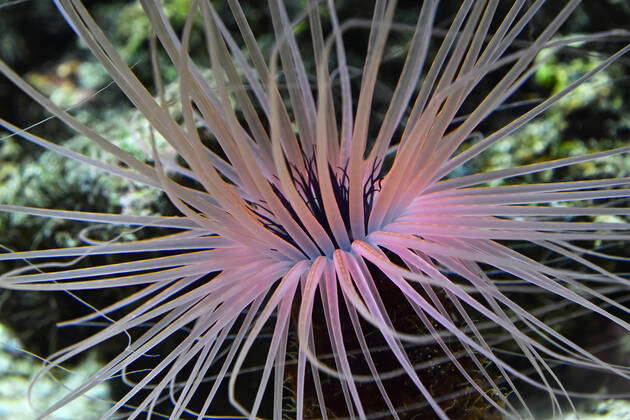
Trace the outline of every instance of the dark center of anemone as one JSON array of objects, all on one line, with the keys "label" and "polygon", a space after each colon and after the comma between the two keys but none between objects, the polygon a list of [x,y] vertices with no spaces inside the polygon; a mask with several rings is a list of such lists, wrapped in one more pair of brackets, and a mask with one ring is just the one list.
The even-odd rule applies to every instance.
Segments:
[{"label": "dark center of anemone", "polygon": [[[324,206],[317,169],[316,153],[312,153],[310,157],[302,151],[302,158],[305,170],[301,171],[295,163],[287,162],[287,166],[294,184],[301,198],[312,214],[327,233],[336,248],[340,248],[329,223]],[[350,226],[348,161],[343,167],[328,167],[335,200],[349,237],[351,241],[362,238],[353,238]],[[363,186],[364,223],[366,231],[376,192],[380,190],[383,177],[381,173],[382,166],[380,161],[375,161]],[[249,203],[252,210],[266,228],[290,243],[306,255],[306,254],[289,234],[282,224],[278,222],[264,200],[260,202]],[[303,223],[302,219],[279,188],[272,184],[271,188],[292,218],[309,237],[313,239],[306,228]],[[314,241],[320,252],[324,255],[324,251]]]}]

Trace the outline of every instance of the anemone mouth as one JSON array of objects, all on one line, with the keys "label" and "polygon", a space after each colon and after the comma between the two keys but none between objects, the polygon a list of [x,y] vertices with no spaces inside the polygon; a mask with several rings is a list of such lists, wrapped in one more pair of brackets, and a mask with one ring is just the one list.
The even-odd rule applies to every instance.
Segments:
[{"label": "anemone mouth", "polygon": [[[324,230],[336,249],[342,249],[330,225],[329,217],[327,217],[317,167],[317,153],[314,145],[313,152],[308,155],[302,151],[301,156],[304,170],[300,170],[299,166],[294,162],[286,162],[291,179],[302,201]],[[354,238],[352,233],[349,206],[349,193],[348,160],[344,165],[335,167],[328,163],[328,172],[336,207],[340,214],[350,242],[356,239],[362,240],[366,237]],[[379,160],[375,160],[371,168],[364,178],[362,198],[363,206],[364,228],[368,233],[368,224],[375,198],[381,189],[383,180],[385,176],[382,172],[382,166]],[[266,207],[266,201],[262,200],[258,202],[248,202],[251,211],[258,216],[258,220],[265,228],[292,245],[308,258],[307,254],[291,236],[280,222],[276,221],[273,212]],[[275,195],[280,201],[291,217],[316,245],[321,255],[326,255],[325,251],[317,244],[304,225],[301,217],[278,187],[270,185]]]}]

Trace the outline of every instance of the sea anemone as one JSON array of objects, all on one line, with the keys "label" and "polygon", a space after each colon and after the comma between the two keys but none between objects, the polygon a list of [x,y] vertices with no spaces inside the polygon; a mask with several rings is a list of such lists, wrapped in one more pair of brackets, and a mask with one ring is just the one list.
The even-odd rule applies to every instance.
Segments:
[{"label": "sea anemone", "polygon": [[[227,0],[232,16],[228,26],[210,1],[193,1],[180,36],[176,33],[157,1],[140,0],[155,35],[151,43],[155,95],[140,81],[79,0],[55,0],[64,17],[150,125],[144,159],[120,148],[44,96],[1,61],[0,72],[53,115],[115,157],[114,164],[83,155],[2,121],[2,126],[20,137],[111,175],[160,190],[180,212],[176,217],[94,213],[0,205],[2,211],[95,223],[166,229],[169,233],[137,241],[87,239],[88,246],[4,253],[0,260],[23,260],[29,263],[1,275],[0,287],[17,290],[69,291],[132,287],[133,294],[71,322],[76,325],[102,318],[110,323],[97,333],[52,355],[36,379],[115,336],[128,334],[129,344],[84,383],[38,414],[43,419],[104,381],[121,375],[131,387],[101,418],[111,418],[123,409],[125,418],[158,415],[157,405],[171,400],[170,419],[211,416],[223,397],[242,415],[302,418],[408,418],[414,414],[443,419],[472,417],[470,394],[488,410],[511,418],[536,417],[524,389],[537,388],[545,393],[554,416],[574,408],[572,399],[583,395],[566,386],[556,372],[559,364],[630,379],[629,371],[566,337],[557,327],[564,320],[590,313],[626,332],[628,280],[597,265],[595,261],[622,260],[592,247],[630,239],[627,178],[527,182],[526,176],[627,153],[630,146],[477,173],[469,173],[479,155],[517,131],[630,50],[627,44],[551,96],[488,133],[478,130],[554,54],[572,45],[628,37],[621,31],[553,39],[580,1],[565,1],[542,31],[520,38],[534,17],[545,9],[545,0],[515,0],[506,7],[496,0],[462,2],[446,30],[433,30],[439,1],[424,0],[414,25],[395,22],[396,1],[376,0],[372,19],[339,20],[334,2],[311,0],[297,16],[290,17],[282,0],[268,1],[275,40],[266,60],[238,0]],[[410,33],[405,61],[381,120],[375,116],[375,96],[387,45],[393,33]],[[370,34],[358,83],[346,52],[347,35],[359,30]],[[178,72],[178,112],[165,98],[160,65],[164,53]],[[211,73],[206,72],[188,53],[194,27],[202,29]],[[115,264],[73,267],[95,255],[140,255]],[[304,52],[305,36],[296,36],[296,25],[308,25],[310,50]],[[185,334],[166,352],[160,345],[183,330]],[[154,362],[150,368],[132,372],[143,358]],[[67,258],[71,261],[34,263],[41,259]],[[507,185],[495,182],[509,179],[523,182]],[[312,54],[313,70],[303,59]],[[238,40],[228,28],[238,27]]]}]

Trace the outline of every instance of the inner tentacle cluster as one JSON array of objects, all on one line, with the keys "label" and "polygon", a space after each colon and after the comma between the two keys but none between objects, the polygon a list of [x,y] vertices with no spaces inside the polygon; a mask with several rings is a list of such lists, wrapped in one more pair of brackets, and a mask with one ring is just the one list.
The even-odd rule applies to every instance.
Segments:
[{"label": "inner tentacle cluster", "polygon": [[[302,151],[301,156],[305,170],[301,171],[295,162],[287,162],[287,166],[294,184],[301,198],[326,232],[336,248],[341,248],[333,232],[325,212],[317,169],[316,152],[309,156]],[[363,238],[354,238],[351,231],[349,207],[349,191],[348,162],[346,161],[343,166],[335,167],[329,164],[328,167],[333,193],[348,235],[351,241]],[[381,160],[375,160],[370,169],[363,186],[364,223],[366,231],[369,219],[376,195],[381,189],[383,178]],[[259,202],[249,202],[250,209],[257,215],[261,223],[269,230],[297,248],[306,255],[299,245],[275,218],[273,213],[267,206],[265,201]],[[272,189],[292,218],[309,237],[313,239],[303,224],[303,219],[295,210],[278,186],[271,183]],[[326,254],[318,245],[318,248],[322,254]]]}]

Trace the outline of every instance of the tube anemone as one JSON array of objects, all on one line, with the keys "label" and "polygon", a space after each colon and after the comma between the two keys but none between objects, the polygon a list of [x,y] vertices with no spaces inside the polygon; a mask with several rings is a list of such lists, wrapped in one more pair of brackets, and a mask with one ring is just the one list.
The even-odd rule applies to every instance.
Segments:
[{"label": "tube anemone", "polygon": [[[131,388],[101,416],[210,418],[226,392],[232,408],[245,417],[303,418],[466,418],[480,400],[485,413],[513,418],[536,418],[523,389],[542,389],[554,416],[575,408],[572,399],[583,396],[561,380],[556,371],[559,364],[630,379],[629,367],[615,364],[568,338],[555,327],[564,320],[589,313],[627,333],[629,329],[625,299],[630,281],[593,263],[622,258],[584,247],[584,243],[621,242],[630,239],[628,177],[503,185],[494,183],[627,153],[628,147],[460,176],[485,151],[510,136],[630,50],[628,43],[558,92],[483,136],[476,132],[549,57],[569,46],[629,36],[621,31],[557,39],[553,37],[580,2],[565,1],[543,30],[520,37],[547,2],[516,0],[506,6],[495,0],[463,1],[446,30],[433,30],[439,1],[424,0],[413,26],[395,22],[396,1],[376,0],[371,20],[339,20],[334,2],[311,0],[297,16],[290,17],[282,0],[269,0],[275,44],[265,57],[238,1],[228,0],[231,17],[220,17],[210,1],[193,1],[181,35],[174,30],[157,1],[140,0],[155,36],[151,46],[157,94],[152,94],[135,75],[79,0],[55,0],[62,14],[119,87],[150,124],[147,155],[143,160],[120,148],[39,93],[1,61],[0,71],[46,110],[117,159],[115,165],[77,153],[1,120],[2,126],[20,137],[114,176],[160,190],[180,212],[178,216],[143,216],[81,212],[0,205],[2,211],[94,223],[169,229],[169,234],[142,241],[94,241],[86,246],[0,254],[0,260],[29,260],[29,264],[1,275],[0,287],[16,290],[67,291],[133,287],[133,295],[71,322],[78,325],[104,316],[113,321],[97,333],[52,355],[38,378],[113,337],[149,325],[87,381],[36,416],[41,420],[104,381],[122,374]],[[411,34],[407,55],[381,121],[375,121],[375,96],[388,42],[395,31]],[[165,54],[178,72],[180,115],[175,115],[164,95],[158,61]],[[370,33],[360,80],[354,81],[346,47],[348,34],[358,31]],[[212,81],[188,53],[194,27],[203,32]],[[103,255],[130,254],[139,256],[116,264],[73,268],[75,261]],[[130,374],[138,361],[159,352],[151,368]],[[181,330],[187,333],[166,352],[159,346]],[[34,260],[73,257],[73,262],[34,264]],[[168,414],[155,409],[167,398],[172,402]],[[295,26],[307,24],[309,34],[297,38]],[[309,71],[304,56],[313,55],[315,68]],[[238,27],[238,38],[227,27]],[[595,221],[598,215],[615,221]]]}]

